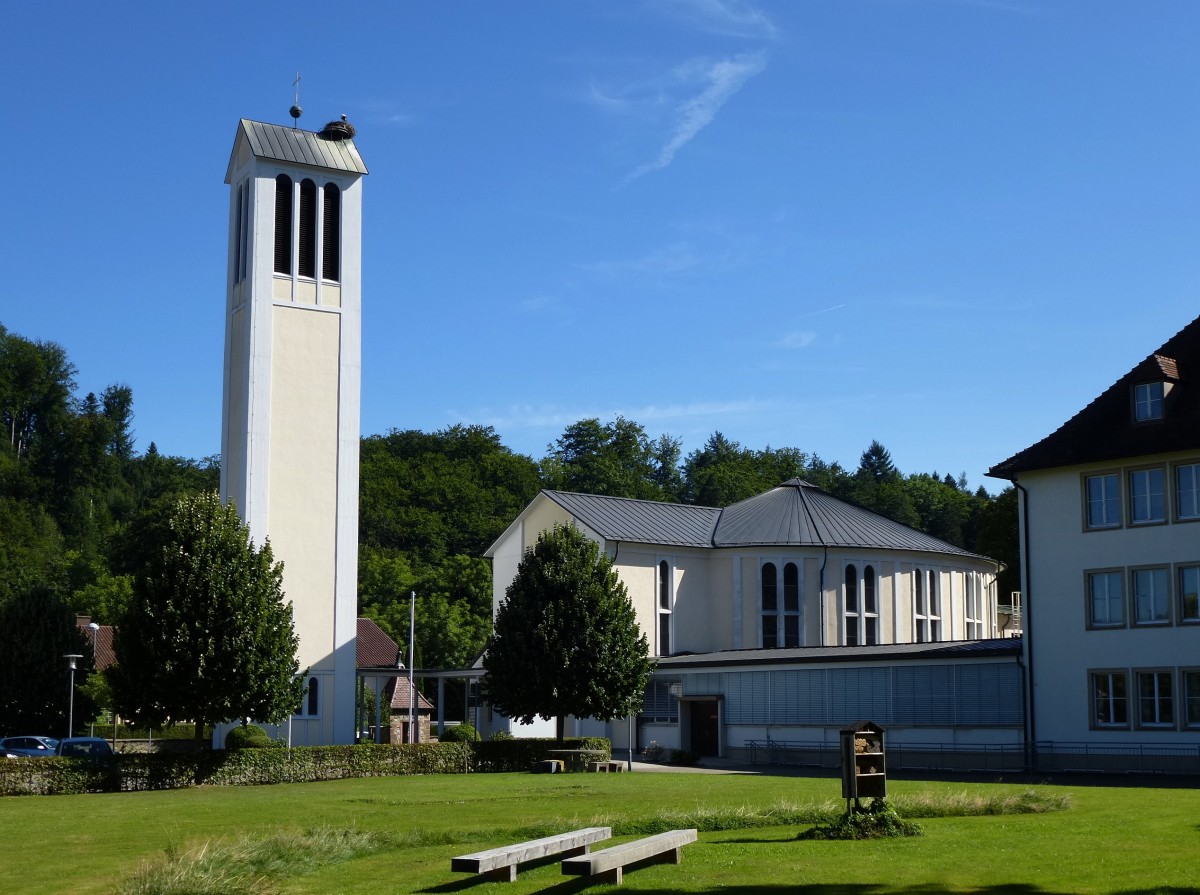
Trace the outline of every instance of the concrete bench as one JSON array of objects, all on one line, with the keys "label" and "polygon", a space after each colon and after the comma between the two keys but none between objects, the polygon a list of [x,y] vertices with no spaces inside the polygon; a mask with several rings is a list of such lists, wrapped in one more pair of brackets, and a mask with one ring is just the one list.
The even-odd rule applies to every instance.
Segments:
[{"label": "concrete bench", "polygon": [[611,827],[593,827],[452,858],[451,871],[482,874],[492,880],[512,882],[516,880],[518,864],[556,855],[587,855],[591,843],[611,838]]},{"label": "concrete bench", "polygon": [[680,863],[682,846],[697,841],[697,829],[683,829],[670,831],[608,848],[601,851],[563,860],[562,871],[564,875],[581,875],[598,878],[602,881],[620,885],[623,880],[623,867],[640,862]]}]

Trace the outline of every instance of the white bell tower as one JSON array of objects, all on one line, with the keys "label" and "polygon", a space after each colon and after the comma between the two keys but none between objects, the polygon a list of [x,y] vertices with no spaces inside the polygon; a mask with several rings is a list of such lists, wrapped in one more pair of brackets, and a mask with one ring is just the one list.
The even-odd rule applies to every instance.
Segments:
[{"label": "white bell tower", "polygon": [[367,172],[354,142],[354,128],[342,118],[315,132],[241,119],[224,181],[230,186],[229,266],[225,332],[221,496],[235,504],[257,544],[269,538],[276,559],[284,562],[283,589],[293,608],[301,669],[308,668],[307,693],[299,712],[276,732],[296,745],[348,744],[354,742],[355,662],[361,354],[361,180]]}]

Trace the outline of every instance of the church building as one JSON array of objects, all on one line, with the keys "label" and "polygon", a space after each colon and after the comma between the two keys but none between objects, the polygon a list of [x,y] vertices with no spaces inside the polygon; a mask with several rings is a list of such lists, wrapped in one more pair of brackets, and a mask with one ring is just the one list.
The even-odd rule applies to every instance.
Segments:
[{"label": "church building", "polygon": [[269,540],[276,559],[284,563],[283,588],[292,605],[301,669],[308,669],[304,701],[291,720],[272,732],[294,745],[349,744],[355,737],[355,662],[361,354],[361,188],[366,169],[354,141],[354,129],[343,117],[318,132],[242,119],[238,125],[225,179],[230,191],[223,401],[221,497],[235,504],[257,545]]}]

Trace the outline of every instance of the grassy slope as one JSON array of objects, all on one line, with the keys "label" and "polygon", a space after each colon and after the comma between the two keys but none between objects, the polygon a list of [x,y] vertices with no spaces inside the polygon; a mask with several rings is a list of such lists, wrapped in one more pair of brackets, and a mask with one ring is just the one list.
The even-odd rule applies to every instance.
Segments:
[{"label": "grassy slope", "polygon": [[[642,816],[662,809],[828,802],[839,796],[836,779],[671,774],[538,776],[513,774],[460,777],[390,778],[275,787],[194,789],[178,792],[0,799],[0,891],[107,893],[146,859],[236,834],[323,827],[381,832],[400,837],[401,846],[281,882],[286,893],[385,893],[466,889],[481,893],[573,892],[583,889],[581,881],[561,877],[557,863],[522,872],[516,884],[455,885],[470,878],[448,871],[450,856],[511,840],[513,832],[551,826],[563,829]],[[825,893],[849,894],[962,892],[1095,893],[1174,891],[1200,895],[1200,791],[1076,786],[1069,811],[1037,815],[920,820],[926,835],[915,839],[852,843],[792,841],[798,827],[773,827],[702,834],[700,842],[685,849],[683,865],[644,867],[628,874],[623,892]],[[964,784],[892,782],[892,797],[924,791],[961,792]],[[969,789],[1024,789],[1021,785],[971,784]]]}]

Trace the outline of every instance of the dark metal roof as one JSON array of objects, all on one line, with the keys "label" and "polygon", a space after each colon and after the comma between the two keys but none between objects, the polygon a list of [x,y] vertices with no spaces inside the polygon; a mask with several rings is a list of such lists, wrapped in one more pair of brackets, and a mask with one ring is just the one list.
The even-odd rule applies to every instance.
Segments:
[{"label": "dark metal roof", "polygon": [[546,496],[567,510],[571,515],[608,540],[677,546],[712,547],[713,530],[722,511],[714,508],[557,491],[545,491]]},{"label": "dark metal roof", "polygon": [[722,547],[759,545],[766,546],[817,546],[903,550],[976,556],[964,549],[837,498],[800,479],[792,479],[772,490],[732,505],[723,511],[714,536],[713,546]]},{"label": "dark metal roof", "polygon": [[[988,475],[1009,480],[1022,471],[1063,467],[1200,448],[1200,318],[1196,318],[1052,434],[990,469]],[[1154,382],[1170,383],[1172,387],[1164,403],[1164,417],[1158,421],[1136,422],[1132,419],[1132,386]]]},{"label": "dark metal roof", "polygon": [[722,509],[556,491],[543,493],[606,540],[677,546],[720,548],[758,546],[822,547],[903,550],[976,557],[978,555],[839,499],[800,479],[793,479],[765,493]]},{"label": "dark metal roof", "polygon": [[356,664],[357,668],[396,667],[399,659],[399,646],[371,619],[359,617],[357,621],[356,635]]},{"label": "dark metal roof", "polygon": [[351,173],[365,174],[369,173],[352,139],[331,139],[314,132],[244,119],[239,121],[239,135],[244,135],[251,150],[256,157]]},{"label": "dark metal roof", "polygon": [[708,667],[846,662],[916,660],[948,660],[971,657],[1015,657],[1021,654],[1022,642],[1021,638],[998,638],[986,640],[921,643],[886,644],[871,646],[845,646],[805,647],[786,649],[746,649],[664,657],[657,660],[658,671],[682,671]]}]

